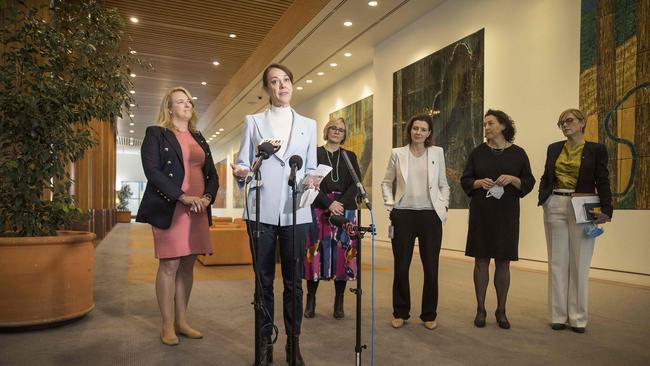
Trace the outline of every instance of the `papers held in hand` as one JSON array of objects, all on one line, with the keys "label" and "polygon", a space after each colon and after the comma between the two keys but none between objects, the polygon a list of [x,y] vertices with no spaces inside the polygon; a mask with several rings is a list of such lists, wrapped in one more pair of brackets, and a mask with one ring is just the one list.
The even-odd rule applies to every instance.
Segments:
[{"label": "papers held in hand", "polygon": [[599,197],[595,195],[574,195],[571,200],[575,215],[576,219],[576,223],[587,223],[591,222],[596,219],[596,215],[601,212],[601,207]]},{"label": "papers held in hand", "polygon": [[[303,208],[311,205],[316,198],[318,194],[318,187],[306,187],[301,196],[299,207]],[[332,167],[323,164],[319,164],[316,169],[309,175],[318,177],[322,179],[329,174],[332,169]]]}]

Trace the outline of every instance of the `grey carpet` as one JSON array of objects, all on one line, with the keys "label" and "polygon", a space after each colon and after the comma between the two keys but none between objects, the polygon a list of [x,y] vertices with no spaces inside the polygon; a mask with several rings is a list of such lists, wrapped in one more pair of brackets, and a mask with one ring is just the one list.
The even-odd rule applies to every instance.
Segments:
[{"label": "grey carpet", "polygon": [[[410,321],[400,330],[391,329],[392,254],[389,249],[379,247],[376,251],[375,296],[375,365],[650,365],[650,289],[596,281],[590,283],[590,320],[586,334],[576,334],[569,330],[555,332],[548,327],[546,316],[546,273],[512,269],[508,309],[512,330],[500,330],[494,320],[495,295],[493,285],[488,290],[488,325],[482,329],[475,328],[472,322],[476,308],[472,280],[472,263],[443,257],[440,266],[440,298],[438,310],[439,328],[431,332],[424,328],[418,318],[421,292],[421,266],[418,255],[414,256],[411,273],[413,310]],[[133,241],[151,242],[134,233],[151,233],[147,226],[136,224],[118,224],[97,248],[95,268],[95,309],[84,318],[61,327],[23,332],[0,332],[0,365],[251,365],[253,356],[252,316],[250,268],[241,266],[210,268],[199,268],[190,304],[189,317],[191,323],[206,334],[203,340],[181,339],[181,344],[175,347],[163,346],[158,339],[160,321],[152,283],[145,280],[134,281],[128,274],[148,265],[133,259],[136,254],[154,257],[151,248],[134,246]],[[301,348],[308,365],[353,365],[355,337],[354,298],[347,292],[345,305],[346,319],[332,319],[333,284],[322,282],[317,297],[316,318],[303,320]],[[363,365],[370,365],[370,271],[364,271],[363,322],[363,342],[369,346],[362,354]],[[281,282],[276,278],[276,322],[280,329],[280,338],[275,347],[275,365],[284,365],[284,329],[281,319]],[[370,261],[370,247],[364,246],[364,264]]]}]

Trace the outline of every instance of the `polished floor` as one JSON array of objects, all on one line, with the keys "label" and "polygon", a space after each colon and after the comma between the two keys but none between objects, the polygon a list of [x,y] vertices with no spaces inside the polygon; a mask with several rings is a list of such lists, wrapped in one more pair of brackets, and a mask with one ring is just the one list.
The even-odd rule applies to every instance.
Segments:
[{"label": "polished floor", "polygon": [[[411,270],[412,316],[403,328],[397,330],[390,327],[391,311],[392,256],[388,248],[376,248],[375,253],[375,321],[374,344],[371,337],[370,249],[364,245],[363,343],[369,346],[362,354],[362,365],[370,365],[374,349],[374,365],[650,365],[650,288],[592,280],[590,284],[590,320],[586,334],[550,330],[546,317],[546,273],[512,268],[508,313],[513,329],[503,330],[496,325],[493,314],[495,299],[493,287],[488,290],[488,325],[482,329],[475,328],[472,322],[475,309],[471,262],[442,256],[440,268],[440,299],[438,311],[439,328],[429,332],[418,320],[421,291],[421,265],[416,254]],[[181,344],[175,347],[163,346],[158,339],[160,322],[153,286],[156,269],[150,227],[139,224],[118,224],[97,248],[95,267],[95,309],[86,317],[66,325],[48,329],[17,332],[0,332],[0,366],[47,365],[250,365],[252,361],[252,273],[249,266],[196,267],[194,288],[189,313],[191,323],[206,334],[203,340],[181,339]],[[323,282],[320,287],[317,298],[316,318],[303,320],[301,348],[308,365],[354,365],[355,334],[354,298],[348,293],[345,305],[346,317],[342,320],[332,319],[333,285]],[[284,329],[281,319],[281,306],[276,305],[276,321],[280,329],[280,337],[275,347],[275,365],[284,365]],[[282,297],[280,282],[276,279],[276,300]]]}]

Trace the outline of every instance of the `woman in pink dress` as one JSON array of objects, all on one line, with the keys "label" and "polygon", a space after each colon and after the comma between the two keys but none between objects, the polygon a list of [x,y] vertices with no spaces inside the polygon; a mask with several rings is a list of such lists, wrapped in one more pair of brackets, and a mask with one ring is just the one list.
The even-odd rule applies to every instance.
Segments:
[{"label": "woman in pink dress", "polygon": [[192,338],[203,338],[202,334],[187,323],[186,311],[193,282],[193,268],[197,254],[212,254],[209,230],[211,223],[210,205],[214,202],[218,188],[218,179],[208,144],[196,127],[197,118],[191,95],[185,88],[175,87],[164,96],[160,109],[157,126],[148,127],[141,149],[141,156],[145,174],[148,180],[145,192],[135,221],[151,223],[153,231],[155,254],[159,261],[156,283],[156,293],[162,318],[161,342],[167,345],[179,344],[177,334]]}]

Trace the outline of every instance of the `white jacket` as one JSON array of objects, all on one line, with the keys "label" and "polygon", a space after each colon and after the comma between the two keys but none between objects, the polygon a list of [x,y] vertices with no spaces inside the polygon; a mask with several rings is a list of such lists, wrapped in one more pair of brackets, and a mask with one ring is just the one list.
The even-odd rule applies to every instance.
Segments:
[{"label": "white jacket", "polygon": [[[447,215],[447,209],[449,204],[450,190],[447,180],[444,156],[444,152],[442,148],[437,146],[429,146],[426,151],[428,164],[428,185],[429,195],[435,211],[444,225],[446,221]],[[408,175],[409,145],[392,149],[391,157],[382,183],[382,192],[385,206],[390,210],[404,196],[406,188]],[[396,190],[394,196],[392,189],[396,179]]]},{"label": "white jacket", "polygon": [[[286,226],[292,224],[292,196],[288,181],[291,169],[288,162],[292,155],[298,155],[302,157],[304,163],[302,168],[296,173],[296,180],[299,182],[317,168],[316,149],[316,121],[297,114],[292,108],[293,121],[290,139],[283,156],[273,155],[263,163],[260,170],[262,183],[260,193],[260,219],[262,223],[274,225]],[[247,115],[245,119],[245,129],[240,147],[237,165],[250,169],[255,159],[256,147],[265,139],[273,139],[274,135],[270,123],[269,109],[267,111],[253,115]],[[298,224],[312,222],[311,208],[308,204],[305,208],[297,208],[296,220]],[[247,198],[250,217],[251,221],[255,219],[255,190],[251,189]],[[254,179],[249,186],[253,188],[258,185]],[[247,213],[244,209],[244,218],[248,219]]]}]

